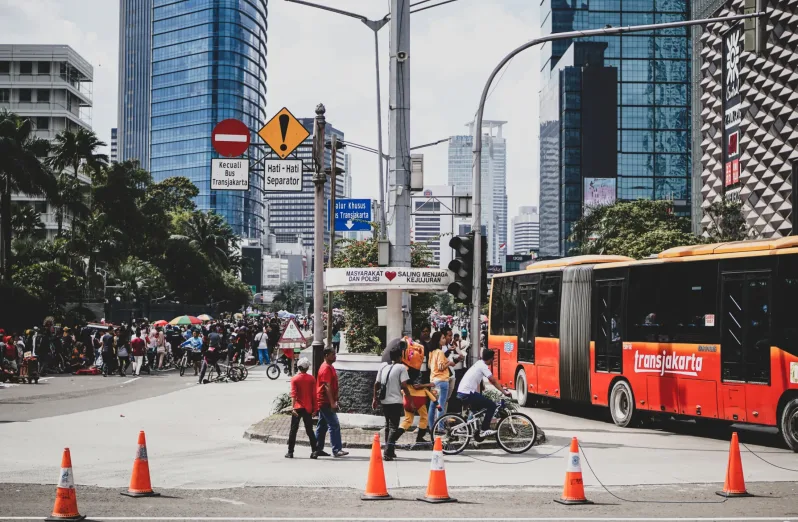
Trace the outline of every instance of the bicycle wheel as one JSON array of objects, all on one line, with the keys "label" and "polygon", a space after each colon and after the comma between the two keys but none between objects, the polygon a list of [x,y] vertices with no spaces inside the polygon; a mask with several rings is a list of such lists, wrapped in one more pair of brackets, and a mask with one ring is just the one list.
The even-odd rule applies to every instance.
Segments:
[{"label": "bicycle wheel", "polygon": [[241,375],[240,380],[245,380],[248,376],[248,370],[245,365],[239,364],[236,367],[240,374]]},{"label": "bicycle wheel", "polygon": [[244,380],[243,372],[239,366],[235,366],[230,368],[230,377],[233,382],[238,382]]},{"label": "bicycle wheel", "polygon": [[471,428],[463,417],[457,414],[445,414],[437,420],[433,429],[432,437],[434,441],[437,436],[441,438],[443,453],[447,455],[455,455],[461,453],[466,447],[471,438]]},{"label": "bicycle wheel", "polygon": [[268,378],[272,380],[276,380],[280,375],[280,368],[275,364],[271,364],[267,366],[266,370],[266,374]]},{"label": "bicycle wheel", "polygon": [[536,440],[537,432],[536,426],[530,417],[522,413],[513,412],[498,423],[496,436],[499,446],[508,453],[517,454],[526,452],[533,446]]},{"label": "bicycle wheel", "polygon": [[184,376],[185,371],[186,367],[185,359],[181,359],[181,360],[177,365],[179,369],[179,374],[181,377]]}]

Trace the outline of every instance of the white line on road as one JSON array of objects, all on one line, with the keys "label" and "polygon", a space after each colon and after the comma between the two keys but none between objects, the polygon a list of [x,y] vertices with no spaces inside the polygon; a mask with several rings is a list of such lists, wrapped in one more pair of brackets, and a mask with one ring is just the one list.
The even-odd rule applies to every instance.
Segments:
[{"label": "white line on road", "polygon": [[240,501],[215,497],[210,497],[209,500],[214,501],[236,505],[246,505],[246,503]]},{"label": "white line on road", "polygon": [[[325,517],[321,518],[305,517],[300,518],[280,517],[208,517],[187,516],[183,517],[99,517],[105,521],[170,521],[197,520],[204,521],[227,522],[307,521],[392,521],[415,522],[421,520],[452,521],[484,521],[485,517],[475,518],[441,518],[437,517],[433,519],[411,518],[335,518]],[[501,517],[503,521],[553,522],[580,521],[611,522],[618,521],[641,522],[709,522],[718,521],[722,522],[751,521],[781,521],[785,522],[798,521],[796,517],[683,517],[643,518],[595,517],[566,517],[508,518]],[[41,516],[36,517],[4,517],[3,520],[42,520]]]},{"label": "white line on road", "polygon": [[53,378],[54,377],[41,377],[43,378],[39,378],[40,383],[41,382],[49,380]]},{"label": "white line on road", "polygon": [[[154,520],[158,521],[185,520],[203,520],[219,522],[254,522],[304,520],[337,521],[351,520],[362,521],[392,521],[415,522],[422,520],[432,520],[459,521],[464,520],[476,522],[483,522],[485,518],[387,518],[335,518],[325,517],[321,518],[305,517],[300,518],[280,517],[202,517],[193,516],[189,517],[99,517],[103,520]],[[794,517],[694,517],[632,518],[606,517],[570,517],[506,518],[502,517],[501,520],[539,522],[537,521],[564,522],[572,520],[579,521],[611,522],[618,521],[641,522],[712,522],[716,521],[725,522],[741,522],[751,520],[760,521],[788,522],[798,520]],[[42,520],[41,516],[36,517],[4,517],[3,520]]]},{"label": "white line on road", "polygon": [[136,377],[134,378],[121,383],[120,386],[123,385],[133,382],[140,379],[142,377]]}]

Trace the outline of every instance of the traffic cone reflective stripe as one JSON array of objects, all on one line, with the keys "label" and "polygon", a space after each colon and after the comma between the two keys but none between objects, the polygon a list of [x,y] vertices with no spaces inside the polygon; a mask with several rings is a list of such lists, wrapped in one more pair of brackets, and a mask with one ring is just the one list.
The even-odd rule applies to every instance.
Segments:
[{"label": "traffic cone reflective stripe", "polygon": [[61,469],[58,482],[54,507],[51,516],[45,519],[47,521],[77,521],[84,520],[85,516],[80,515],[78,511],[74,478],[71,461],[70,450],[65,447],[62,457]]},{"label": "traffic cone reflective stripe", "polygon": [[361,497],[362,500],[387,500],[393,498],[388,494],[387,490],[380,444],[379,434],[375,433],[374,435],[366,487],[364,493]]},{"label": "traffic cone reflective stripe", "polygon": [[145,436],[144,432],[140,431],[138,438],[138,444],[136,456],[134,462],[130,485],[128,490],[120,493],[124,495],[134,497],[145,497],[160,496],[152,490],[149,470]]},{"label": "traffic cone reflective stripe", "polygon": [[567,505],[578,504],[591,504],[592,502],[588,501],[585,496],[582,476],[581,463],[579,452],[579,445],[576,437],[574,437],[571,442],[569,453],[566,466],[566,473],[563,494],[561,499],[556,499],[555,502]]},{"label": "traffic cone reflective stripe", "polygon": [[748,493],[746,489],[741,459],[737,432],[733,432],[730,444],[729,456],[726,476],[725,478],[723,491],[717,492],[718,495],[726,497],[748,497],[753,496]]},{"label": "traffic cone reflective stripe", "polygon": [[425,497],[417,499],[427,502],[433,503],[456,502],[456,499],[449,497],[445,472],[441,438],[436,436],[434,443],[428,486]]}]

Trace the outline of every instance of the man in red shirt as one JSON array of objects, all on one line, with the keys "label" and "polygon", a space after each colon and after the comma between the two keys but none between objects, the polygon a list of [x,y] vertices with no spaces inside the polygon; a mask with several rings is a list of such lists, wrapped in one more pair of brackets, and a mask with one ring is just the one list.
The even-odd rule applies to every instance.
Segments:
[{"label": "man in red shirt", "polygon": [[294,449],[300,421],[303,421],[312,452],[309,458],[316,459],[317,455],[316,448],[317,444],[312,425],[312,415],[317,411],[316,384],[314,377],[306,372],[311,367],[308,359],[303,357],[296,363],[300,372],[291,379],[291,395],[293,399],[293,407],[290,431],[288,441],[288,451],[285,458],[293,458]]},{"label": "man in red shirt", "polygon": [[336,353],[333,347],[329,346],[324,349],[324,360],[318,372],[318,389],[317,396],[319,407],[319,419],[316,431],[317,444],[316,448],[318,456],[331,456],[323,450],[327,431],[329,427],[333,456],[338,457],[347,456],[348,452],[343,450],[339,423],[336,411],[338,407],[338,376],[333,364],[336,360]]},{"label": "man in red shirt", "polygon": [[146,345],[144,339],[140,336],[135,336],[131,341],[131,346],[132,354],[134,358],[134,375],[139,376],[143,365],[144,359],[146,352]]}]

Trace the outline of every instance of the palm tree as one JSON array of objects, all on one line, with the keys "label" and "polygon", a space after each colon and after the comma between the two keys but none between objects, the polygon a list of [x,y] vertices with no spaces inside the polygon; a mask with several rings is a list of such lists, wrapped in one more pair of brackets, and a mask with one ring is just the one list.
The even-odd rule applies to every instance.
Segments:
[{"label": "palm tree", "polygon": [[4,281],[11,281],[11,248],[12,234],[11,219],[12,211],[11,194],[22,193],[29,195],[49,195],[53,193],[54,180],[41,161],[48,153],[51,144],[46,140],[35,137],[33,124],[31,120],[3,110],[0,114],[0,255]]},{"label": "palm tree", "polygon": [[12,207],[11,226],[14,236],[18,238],[27,238],[35,236],[44,229],[44,225],[41,219],[41,214],[33,207],[26,204],[12,203]]},{"label": "palm tree", "polygon": [[114,281],[122,288],[122,292],[126,300],[135,299],[142,295],[148,295],[158,288],[163,289],[163,283],[161,275],[157,268],[148,262],[130,256],[126,261],[120,264],[113,272]]},{"label": "palm tree", "polygon": [[278,291],[275,295],[273,301],[274,304],[290,312],[296,311],[302,303],[303,297],[301,290],[301,283],[283,283],[278,287]]},{"label": "palm tree", "polygon": [[78,176],[82,161],[89,170],[94,171],[108,163],[108,155],[96,153],[98,148],[106,146],[106,143],[99,140],[94,132],[80,127],[77,131],[65,130],[56,135],[52,148],[52,155],[47,159],[48,164],[57,172],[62,172],[68,167],[72,169],[73,178]]},{"label": "palm tree", "polygon": [[75,217],[83,218],[89,214],[90,210],[87,204],[88,195],[90,191],[90,186],[83,183],[75,177],[63,172],[62,172],[55,177],[56,181],[56,189],[51,196],[50,201],[51,205],[56,209],[57,233],[60,238],[62,232],[64,219],[68,213]]},{"label": "palm tree", "polygon": [[234,234],[232,229],[221,216],[212,212],[194,211],[181,218],[179,225],[180,234],[172,235],[170,239],[187,241],[205,255],[211,263],[224,269],[228,269],[235,265],[238,260],[234,251],[239,238]]}]

